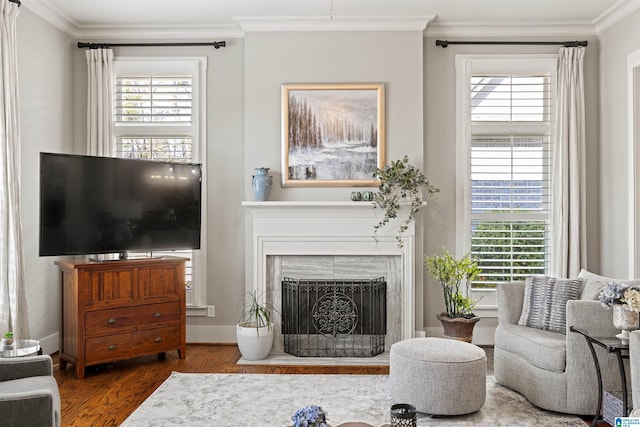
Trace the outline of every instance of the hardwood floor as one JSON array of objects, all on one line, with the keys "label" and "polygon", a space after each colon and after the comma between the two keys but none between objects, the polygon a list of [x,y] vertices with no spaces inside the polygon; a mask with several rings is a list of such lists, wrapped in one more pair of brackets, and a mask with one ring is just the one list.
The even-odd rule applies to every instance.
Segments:
[{"label": "hardwood floor", "polygon": [[59,370],[58,359],[54,354],[54,375],[58,383],[61,399],[62,426],[116,426],[122,423],[173,371],[199,373],[253,373],[278,374],[388,374],[389,370],[388,366],[329,367],[325,366],[257,366],[235,365],[240,356],[237,345],[187,345],[187,359],[180,360],[176,352],[169,352],[164,359],[158,360],[158,356],[147,356],[95,367],[87,367],[84,379],[79,380],[74,377],[73,365],[64,370]]},{"label": "hardwood floor", "polygon": [[[389,366],[359,366],[355,367],[305,366],[259,366],[235,365],[241,354],[235,345],[195,345],[187,345],[187,358],[182,360],[178,358],[177,352],[169,352],[162,360],[155,356],[146,356],[110,364],[86,368],[85,379],[77,380],[74,375],[73,366],[69,366],[64,370],[60,370],[57,355],[53,355],[54,367],[54,375],[58,383],[61,400],[62,426],[118,426],[158,387],[163,383],[173,371],[199,373],[252,373],[275,374],[369,374],[385,375],[389,373]],[[588,426],[592,419],[582,418]],[[602,426],[609,425],[601,421]]]}]

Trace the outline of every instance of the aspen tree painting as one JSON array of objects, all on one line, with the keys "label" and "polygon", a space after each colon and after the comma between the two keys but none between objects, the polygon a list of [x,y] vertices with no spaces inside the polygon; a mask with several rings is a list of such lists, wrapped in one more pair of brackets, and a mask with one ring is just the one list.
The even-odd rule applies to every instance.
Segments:
[{"label": "aspen tree painting", "polygon": [[384,130],[384,86],[380,84],[283,84],[282,89],[282,127],[283,149],[282,170],[283,186],[378,186],[377,182],[373,177],[374,170],[384,165],[385,157]]}]

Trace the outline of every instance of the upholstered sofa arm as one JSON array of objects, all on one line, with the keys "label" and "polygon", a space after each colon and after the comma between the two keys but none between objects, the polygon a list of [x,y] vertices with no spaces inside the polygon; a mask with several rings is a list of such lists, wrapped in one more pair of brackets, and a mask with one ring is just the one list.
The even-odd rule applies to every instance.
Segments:
[{"label": "upholstered sofa arm", "polygon": [[32,356],[11,358],[0,358],[0,381],[4,381],[35,376],[40,376],[53,375],[53,365],[51,357],[48,355],[40,355],[36,356]]},{"label": "upholstered sofa arm", "polygon": [[0,424],[8,426],[60,426],[59,416],[60,400],[58,393],[53,390],[44,388],[25,391],[25,389],[18,392],[0,395]]},{"label": "upholstered sofa arm", "polygon": [[573,326],[584,331],[588,332],[593,336],[612,336],[620,332],[614,328],[612,320],[612,310],[602,306],[599,301],[589,300],[571,300],[567,302],[566,311],[567,334],[569,334],[569,327]]},{"label": "upholstered sofa arm", "polygon": [[497,283],[498,323],[502,325],[511,324],[517,324],[522,311],[524,298],[525,283],[517,281],[516,282],[502,283]]},{"label": "upholstered sofa arm", "polygon": [[[612,310],[602,306],[599,301],[589,300],[572,300],[567,302],[567,310],[566,315],[567,321],[566,344],[567,400],[570,407],[584,404],[584,390],[590,390],[597,389],[596,373],[593,359],[585,339],[581,334],[570,332],[568,327],[572,326],[586,332],[595,337],[610,337],[620,332],[613,327],[612,316]],[[602,373],[603,390],[621,390],[621,385],[619,371],[616,357],[600,346],[594,345],[599,361],[599,366]],[[589,406],[596,407],[596,396],[592,396]]]}]

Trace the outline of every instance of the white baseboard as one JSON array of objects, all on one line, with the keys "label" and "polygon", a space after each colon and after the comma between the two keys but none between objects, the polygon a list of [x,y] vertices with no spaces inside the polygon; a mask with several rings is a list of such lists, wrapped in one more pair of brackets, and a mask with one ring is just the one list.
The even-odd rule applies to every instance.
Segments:
[{"label": "white baseboard", "polygon": [[[480,326],[480,324],[476,324],[473,333],[473,339],[472,343],[478,345],[494,345],[495,327],[491,326]],[[431,337],[444,337],[443,329],[440,325],[436,327],[429,327],[425,328],[426,336]]]},{"label": "white baseboard", "polygon": [[212,325],[187,325],[186,338],[187,343],[237,343],[236,334],[236,325],[210,326]]},{"label": "white baseboard", "polygon": [[[187,325],[186,338],[187,343],[236,343],[236,325],[211,326]],[[474,336],[473,343],[480,345],[494,345],[494,340],[495,328],[491,326],[483,327],[477,324],[474,330]],[[44,354],[51,354],[59,351],[59,334],[55,333],[46,337],[40,339],[40,344]],[[443,337],[443,331],[441,326],[435,327],[428,327],[423,331],[419,330],[415,331],[415,337],[421,337],[427,336],[432,337]]]},{"label": "white baseboard", "polygon": [[59,333],[55,333],[50,335],[39,339],[40,344],[43,354],[52,354],[59,351]]}]

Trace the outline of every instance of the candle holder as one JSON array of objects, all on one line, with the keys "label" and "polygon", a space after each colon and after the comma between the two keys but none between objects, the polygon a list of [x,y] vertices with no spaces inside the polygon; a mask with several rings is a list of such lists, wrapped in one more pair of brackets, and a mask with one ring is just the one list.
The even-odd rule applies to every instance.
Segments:
[{"label": "candle holder", "polygon": [[391,406],[391,427],[417,427],[416,410],[415,406],[408,404],[395,404]]}]

